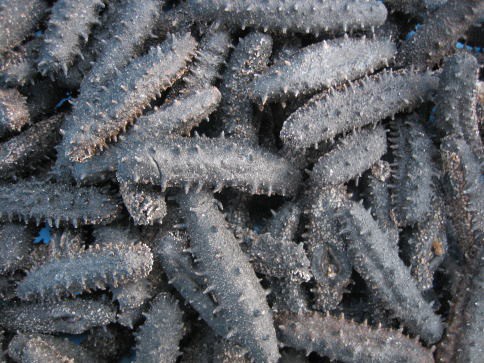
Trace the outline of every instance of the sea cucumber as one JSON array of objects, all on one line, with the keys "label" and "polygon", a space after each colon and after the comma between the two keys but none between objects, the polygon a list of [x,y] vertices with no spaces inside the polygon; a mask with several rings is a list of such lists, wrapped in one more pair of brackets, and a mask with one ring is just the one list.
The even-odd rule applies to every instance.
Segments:
[{"label": "sea cucumber", "polygon": [[143,186],[131,184],[126,184],[120,183],[120,191],[125,205],[134,221],[138,225],[152,225],[155,223],[160,223],[167,213],[167,209],[164,197],[164,195],[155,190],[150,189],[150,186]]},{"label": "sea cucumber", "polygon": [[20,269],[24,269],[29,266],[30,259],[29,255],[32,249],[32,234],[28,227],[23,225],[11,224],[12,223],[0,225],[0,274],[6,274]]},{"label": "sea cucumber", "polygon": [[8,134],[14,132],[19,132],[26,124],[30,122],[30,117],[25,97],[20,94],[20,92],[15,89],[0,89],[0,137],[3,137]]}]

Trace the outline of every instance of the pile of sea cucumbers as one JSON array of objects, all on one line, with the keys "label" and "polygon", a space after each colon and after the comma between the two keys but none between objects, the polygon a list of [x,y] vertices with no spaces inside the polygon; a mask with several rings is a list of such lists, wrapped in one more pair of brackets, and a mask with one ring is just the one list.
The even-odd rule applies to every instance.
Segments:
[{"label": "pile of sea cucumbers", "polygon": [[483,145],[484,85],[478,80],[482,63],[484,1],[477,0],[0,0],[0,362],[188,362],[359,362],[482,362],[484,342],[484,210]]}]

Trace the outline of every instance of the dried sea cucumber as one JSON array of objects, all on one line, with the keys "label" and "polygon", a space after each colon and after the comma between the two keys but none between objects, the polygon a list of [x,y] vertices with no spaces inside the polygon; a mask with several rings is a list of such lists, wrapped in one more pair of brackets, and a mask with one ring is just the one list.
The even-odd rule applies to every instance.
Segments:
[{"label": "dried sea cucumber", "polygon": [[66,76],[69,68],[72,64],[76,56],[81,54],[81,38],[87,43],[91,28],[94,24],[99,23],[99,12],[105,5],[103,0],[59,0],[54,3],[51,9],[50,17],[43,38],[44,44],[41,50],[38,65],[39,70],[42,74],[63,72]]},{"label": "dried sea cucumber", "polygon": [[254,80],[251,86],[251,97],[259,104],[264,105],[267,101],[271,102],[284,99],[290,96],[307,95],[335,85],[341,82],[358,78],[374,70],[386,66],[393,57],[396,51],[395,45],[390,40],[369,40],[364,37],[360,39],[351,38],[345,37],[313,44],[303,48],[295,53],[283,62],[275,64],[259,77]]},{"label": "dried sea cucumber", "polygon": [[7,133],[18,132],[30,121],[30,117],[25,98],[15,89],[0,89],[0,137],[4,137]]},{"label": "dried sea cucumber", "polygon": [[393,178],[392,199],[395,215],[399,226],[413,225],[428,218],[432,212],[432,200],[435,196],[435,191],[433,177],[438,171],[432,160],[435,152],[432,141],[419,121],[419,117],[415,114],[412,114],[396,121],[392,124],[395,132],[390,140],[392,143],[393,153],[395,157],[396,170],[393,171]]},{"label": "dried sea cucumber", "polygon": [[138,0],[123,0],[115,9],[116,14],[115,20],[108,25],[109,28],[101,34],[99,43],[101,47],[98,51],[97,60],[92,67],[88,75],[83,80],[80,87],[82,93],[88,89],[95,88],[104,84],[115,77],[132,59],[142,47],[144,41],[152,36],[153,29],[160,19],[161,9],[163,2],[160,0],[145,0],[141,2]]},{"label": "dried sea cucumber", "polygon": [[11,87],[24,86],[27,84],[33,84],[35,81],[35,76],[37,73],[36,62],[42,41],[40,37],[36,37],[19,46],[15,49],[4,54],[0,60],[0,79],[2,84]]},{"label": "dried sea cucumber", "polygon": [[24,279],[18,284],[17,293],[18,297],[24,300],[54,300],[73,295],[80,292],[119,286],[145,277],[150,273],[153,262],[153,256],[149,247],[143,244],[127,245],[117,243],[112,245],[96,245],[76,255],[52,260],[30,271]]},{"label": "dried sea cucumber", "polygon": [[[73,161],[81,162],[91,157],[97,149],[103,149],[108,141],[117,139],[118,135],[141,114],[144,108],[164,90],[171,86],[175,80],[179,78],[185,70],[186,64],[191,58],[195,49],[196,40],[188,33],[183,35],[172,35],[159,46],[152,48],[147,54],[136,59],[123,69],[106,89],[100,91],[82,92],[81,97],[77,100],[72,114],[65,119],[63,143],[66,155]],[[91,105],[93,94],[98,100]]]},{"label": "dried sea cucumber", "polygon": [[152,225],[156,223],[160,223],[167,213],[167,209],[164,196],[159,191],[153,190],[148,186],[143,186],[131,184],[126,184],[120,183],[120,193],[123,199],[125,205],[134,221],[135,224],[140,225]]},{"label": "dried sea cucumber", "polygon": [[10,273],[20,269],[24,269],[30,264],[30,257],[29,255],[32,249],[32,244],[33,236],[28,227],[23,225],[11,224],[12,223],[0,225],[0,274]]},{"label": "dried sea cucumber", "polygon": [[435,10],[447,2],[449,0],[385,0],[385,4],[394,11],[398,11],[415,16],[420,18],[431,12]]},{"label": "dried sea cucumber", "polygon": [[301,208],[298,203],[292,202],[286,202],[280,209],[275,212],[273,212],[273,216],[267,224],[266,227],[266,231],[271,234],[274,238],[287,241],[293,241],[298,228],[300,217],[302,212]]},{"label": "dried sea cucumber", "polygon": [[399,50],[398,60],[397,63],[404,66],[413,66],[419,69],[424,69],[432,66],[436,64],[446,55],[452,51],[456,42],[467,30],[473,23],[477,21],[484,10],[484,3],[479,0],[449,0],[434,12],[424,21],[420,29],[417,30],[415,35],[403,43]]},{"label": "dried sea cucumber", "polygon": [[63,114],[58,114],[32,125],[29,129],[1,144],[0,145],[0,179],[7,179],[13,177],[26,168],[35,168],[36,164],[43,159],[48,157],[53,153],[55,144],[60,140],[60,133],[58,132],[63,118]]},{"label": "dried sea cucumber", "polygon": [[299,350],[305,350],[308,354],[314,351],[333,360],[348,362],[421,362],[429,363],[434,362],[431,351],[421,346],[417,340],[413,340],[403,335],[400,331],[383,328],[372,328],[368,325],[346,320],[342,317],[337,318],[328,314],[324,315],[314,312],[309,312],[304,314],[284,313],[276,315],[276,325],[278,329],[278,337],[285,346],[289,346]]},{"label": "dried sea cucumber", "polygon": [[276,362],[279,357],[276,336],[269,307],[265,299],[266,294],[259,282],[248,260],[231,231],[225,226],[226,222],[223,215],[217,208],[216,203],[211,194],[207,192],[192,193],[185,195],[179,193],[178,198],[190,238],[190,249],[203,273],[208,285],[206,292],[210,291],[218,301],[219,314],[224,319],[231,330],[226,338],[235,342],[248,349],[252,358],[257,361]]},{"label": "dried sea cucumber", "polygon": [[222,101],[217,114],[222,124],[222,129],[227,136],[231,137],[247,139],[256,145],[258,144],[258,125],[255,125],[253,105],[250,99],[247,98],[247,89],[252,81],[262,72],[267,68],[272,49],[273,41],[269,35],[256,32],[251,32],[240,40],[230,57],[225,71],[223,75],[223,81],[220,87],[222,97]]},{"label": "dried sea cucumber", "polygon": [[394,313],[411,332],[418,335],[426,342],[430,344],[437,342],[441,338],[443,331],[443,326],[439,316],[434,313],[431,306],[423,298],[409,270],[400,259],[397,251],[389,240],[387,235],[380,229],[377,223],[366,209],[358,203],[353,203],[351,208],[341,210],[340,217],[343,227],[339,233],[345,234],[348,240],[347,247],[348,254],[355,269],[362,277],[378,299],[382,301],[387,309]]},{"label": "dried sea cucumber", "polygon": [[48,334],[55,333],[80,334],[92,328],[99,326],[104,326],[115,321],[115,311],[112,305],[97,300],[77,299],[54,302],[37,303],[15,302],[4,302],[0,304],[0,325],[6,329],[12,331],[18,331],[28,333],[41,333]]},{"label": "dried sea cucumber", "polygon": [[270,296],[272,299],[272,310],[275,312],[280,312],[285,311],[297,313],[303,312],[309,310],[308,297],[304,287],[298,282],[294,282],[288,279],[282,279],[272,278],[270,281],[270,286],[271,292]]},{"label": "dried sea cucumber", "polygon": [[48,335],[34,334],[26,334],[18,333],[13,337],[8,346],[8,356],[17,362],[28,363],[51,362],[60,362],[99,363],[104,362],[85,348],[79,346],[65,338],[57,337]]},{"label": "dried sea cucumber", "polygon": [[379,26],[385,22],[387,14],[385,6],[377,1],[364,1],[360,0],[352,1],[331,0],[323,2],[315,0],[300,2],[294,0],[281,2],[255,2],[247,0],[230,1],[226,0],[190,0],[189,3],[191,12],[195,18],[203,20],[217,19],[222,22],[240,28],[255,27],[265,31],[269,30],[278,33],[309,33],[318,34],[322,32],[338,32],[352,30],[359,30]]},{"label": "dried sea cucumber", "polygon": [[178,301],[169,293],[162,292],[155,297],[152,301],[150,311],[144,314],[146,319],[136,335],[136,358],[135,362],[151,363],[160,362],[176,362],[177,358],[181,353],[179,350],[179,344],[185,333],[185,327],[182,319],[184,315],[178,305]]},{"label": "dried sea cucumber", "polygon": [[311,175],[313,182],[323,187],[331,185],[337,185],[346,182],[355,177],[360,175],[367,170],[385,154],[387,150],[386,132],[383,127],[379,126],[375,130],[367,129],[355,132],[349,136],[343,138],[339,144],[332,150],[328,153],[322,156],[314,166]]},{"label": "dried sea cucumber", "polygon": [[187,192],[191,186],[198,185],[198,189],[204,186],[214,187],[219,190],[226,186],[235,188],[255,194],[273,194],[290,195],[295,193],[301,177],[299,172],[294,166],[284,159],[266,151],[259,147],[252,146],[242,142],[223,138],[171,138],[160,140],[156,143],[142,144],[124,151],[118,166],[117,177],[119,182],[133,182],[137,183],[161,185],[163,190],[170,186],[184,187]]},{"label": "dried sea cucumber", "polygon": [[62,222],[66,222],[76,227],[81,224],[90,224],[109,223],[116,219],[120,212],[120,203],[112,196],[92,187],[76,188],[67,184],[51,183],[38,180],[27,181],[23,180],[13,184],[6,184],[0,185],[0,215],[9,219],[16,217],[27,222],[34,219],[38,226],[42,220],[46,222],[51,226],[55,223],[56,227]]},{"label": "dried sea cucumber", "polygon": [[321,141],[332,139],[338,134],[376,122],[388,117],[392,117],[396,114],[405,110],[410,110],[429,98],[432,92],[438,88],[439,78],[431,73],[418,73],[411,71],[407,71],[396,73],[390,71],[381,73],[368,79],[359,81],[349,87],[339,91],[332,91],[326,94],[316,96],[305,105],[292,114],[284,123],[280,136],[285,145],[293,149],[307,148]]},{"label": "dried sea cucumber", "polygon": [[0,37],[0,53],[3,53],[21,43],[35,28],[42,19],[46,13],[48,8],[48,3],[43,0],[17,0],[13,1],[7,0],[2,0],[0,3],[0,27],[2,30]]},{"label": "dried sea cucumber", "polygon": [[436,94],[436,110],[435,112],[436,124],[446,135],[452,134],[461,135],[476,153],[482,152],[482,141],[479,134],[479,123],[476,112],[477,100],[477,85],[479,70],[479,66],[476,58],[469,53],[465,52],[447,58],[444,62],[443,72],[440,76],[439,90]]}]

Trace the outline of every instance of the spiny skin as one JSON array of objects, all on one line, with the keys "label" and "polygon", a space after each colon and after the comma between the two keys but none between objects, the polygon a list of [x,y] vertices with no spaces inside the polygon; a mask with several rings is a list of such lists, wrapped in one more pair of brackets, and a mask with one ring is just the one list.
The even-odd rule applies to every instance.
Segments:
[{"label": "spiny skin", "polygon": [[300,2],[294,0],[281,2],[275,1],[256,2],[249,0],[190,0],[191,11],[196,18],[208,20],[217,19],[222,22],[239,28],[252,27],[279,33],[309,33],[318,34],[322,32],[337,32],[363,29],[381,25],[385,22],[387,14],[385,6],[377,1],[364,1],[360,0],[352,1],[331,0],[323,2],[315,0]]},{"label": "spiny skin", "polygon": [[481,158],[475,155],[472,151],[470,145],[465,142],[462,138],[451,135],[446,137],[442,140],[440,149],[444,174],[444,185],[446,205],[453,207],[447,209],[447,214],[456,230],[460,251],[467,259],[473,257],[475,248],[484,246],[482,241],[484,228],[484,220],[482,212],[484,209],[484,186],[481,180],[482,176],[480,172]]},{"label": "spiny skin", "polygon": [[298,313],[308,311],[308,299],[306,291],[300,283],[292,281],[288,279],[282,279],[272,278],[270,281],[271,296],[273,300],[272,303],[272,311],[277,312],[287,311],[289,312]]},{"label": "spiny skin", "polygon": [[117,301],[122,312],[141,307],[144,303],[150,300],[153,296],[151,289],[150,284],[146,277],[138,280],[125,284],[117,288],[111,288],[112,293],[113,297],[113,301]]},{"label": "spiny skin", "polygon": [[0,145],[0,179],[7,179],[13,177],[27,167],[31,166],[33,167],[44,158],[48,158],[49,154],[53,152],[55,144],[60,140],[60,135],[58,131],[63,119],[63,114],[58,114],[32,125],[29,129],[1,144]]},{"label": "spiny skin", "polygon": [[58,0],[52,7],[50,16],[44,36],[44,42],[39,59],[38,67],[42,74],[63,72],[67,76],[67,70],[72,64],[76,55],[81,54],[81,38],[87,42],[93,24],[99,23],[99,12],[105,6],[103,0]]},{"label": "spiny skin", "polygon": [[335,308],[340,302],[347,285],[349,284],[352,271],[352,267],[346,252],[345,242],[338,232],[340,225],[335,215],[336,211],[342,208],[347,208],[349,203],[346,188],[342,185],[323,188],[313,184],[305,198],[307,207],[305,211],[308,221],[306,232],[303,236],[311,263],[311,270],[317,285],[313,292],[315,296],[315,308],[325,311]]},{"label": "spiny skin", "polygon": [[370,326],[339,318],[314,312],[309,312],[304,314],[284,313],[276,315],[276,325],[278,329],[278,336],[283,344],[299,350],[305,350],[309,353],[313,351],[332,360],[348,362],[379,362],[383,363],[394,362],[402,363],[409,362],[434,363],[432,352],[419,344],[417,340],[412,340],[405,336],[400,331],[383,328],[372,329]]},{"label": "spiny skin", "polygon": [[479,134],[479,123],[476,112],[477,100],[477,85],[479,70],[479,66],[476,58],[467,52],[463,52],[450,57],[445,60],[442,74],[440,76],[439,90],[436,94],[436,110],[435,112],[436,124],[446,135],[455,134],[463,137],[475,152],[482,152],[482,141]]},{"label": "spiny skin", "polygon": [[[92,157],[96,150],[103,149],[110,140],[115,140],[120,133],[140,115],[145,107],[163,91],[172,85],[182,74],[195,49],[196,40],[188,33],[184,35],[175,35],[171,36],[159,46],[153,48],[145,55],[136,59],[120,72],[114,80],[105,89],[82,92],[70,116],[66,117],[64,124],[64,139],[65,153],[72,161],[81,162]],[[95,103],[91,104],[93,95]]]},{"label": "spiny skin", "polygon": [[386,133],[385,129],[380,126],[373,130],[371,129],[356,131],[352,134],[342,139],[340,143],[331,151],[320,158],[313,168],[311,178],[317,184],[324,187],[330,185],[334,186],[348,181],[353,178],[361,174],[368,169],[385,154],[387,150]]},{"label": "spiny skin", "polygon": [[150,311],[145,314],[146,320],[136,335],[137,344],[136,347],[136,358],[135,362],[146,363],[176,362],[177,358],[180,354],[179,347],[180,342],[184,335],[185,331],[183,320],[183,314],[181,310],[178,306],[178,302],[170,293],[161,293],[152,300]]},{"label": "spiny skin", "polygon": [[287,161],[258,147],[224,138],[211,139],[207,138],[172,138],[160,140],[156,143],[141,144],[124,151],[118,166],[117,177],[119,182],[133,182],[137,183],[161,185],[163,190],[168,186],[184,186],[186,191],[193,185],[213,187],[219,190],[225,186],[232,187],[255,194],[274,194],[289,195],[294,194],[301,178],[299,171]]},{"label": "spiny skin", "polygon": [[15,217],[23,221],[35,220],[38,226],[41,220],[46,222],[51,226],[55,223],[57,227],[61,222],[67,222],[77,228],[78,224],[90,224],[109,223],[116,219],[120,212],[120,206],[113,196],[106,194],[95,188],[75,188],[69,185],[39,181],[20,181],[15,184],[6,184],[0,185],[0,215],[7,216],[9,220]]},{"label": "spiny skin", "polygon": [[[94,155],[89,159],[80,163],[73,163],[68,161],[62,152],[62,147],[58,152],[58,158],[55,165],[55,170],[57,175],[61,175],[62,172],[66,172],[64,168],[69,168],[68,173],[72,173],[72,177],[80,184],[87,185],[102,183],[111,179],[115,179],[115,174],[117,169],[118,155],[119,148],[118,144],[114,144],[99,154]],[[120,135],[119,141],[123,140]],[[61,165],[65,163],[68,165]]]},{"label": "spiny skin", "polygon": [[36,61],[43,40],[39,37],[36,37],[19,46],[14,50],[5,53],[0,61],[0,78],[2,83],[9,87],[23,86],[34,82],[34,78],[37,72],[36,65]]},{"label": "spiny skin", "polygon": [[23,281],[18,285],[17,292],[18,297],[23,300],[53,300],[73,295],[80,292],[119,286],[146,277],[152,269],[153,257],[149,247],[143,244],[131,245],[116,244],[112,245],[95,245],[76,256],[51,260],[29,272]]},{"label": "spiny skin", "polygon": [[0,137],[2,137],[9,133],[20,131],[30,120],[28,109],[26,103],[26,99],[15,89],[0,89]]},{"label": "spiny skin", "polygon": [[32,249],[32,241],[33,237],[27,226],[12,224],[4,224],[0,226],[0,274],[4,274],[28,267],[29,262],[29,255]]},{"label": "spiny skin", "polygon": [[425,131],[417,115],[413,114],[402,119],[398,119],[394,124],[395,133],[393,138],[390,138],[396,161],[396,170],[393,171],[393,180],[392,200],[396,218],[399,226],[404,226],[413,225],[426,219],[432,212],[432,200],[435,194],[435,190],[432,178],[436,172],[436,168],[432,160],[435,152],[432,141]]},{"label": "spiny skin", "polygon": [[253,106],[251,101],[247,96],[247,89],[252,81],[262,72],[266,69],[272,51],[273,39],[268,35],[256,32],[252,32],[240,40],[230,57],[227,67],[223,75],[223,80],[221,84],[220,89],[222,96],[222,102],[218,112],[218,116],[222,124],[222,130],[230,137],[246,139],[257,145],[258,143],[258,125],[255,124]]},{"label": "spiny skin", "polygon": [[226,338],[246,347],[255,361],[268,362],[276,362],[279,357],[276,338],[270,310],[265,299],[265,294],[247,258],[230,230],[225,227],[226,223],[222,213],[218,210],[212,195],[208,192],[192,193],[185,195],[177,195],[190,237],[192,254],[196,257],[197,263],[202,270],[207,281],[208,287],[216,298],[221,309],[220,314],[232,330]]},{"label": "spiny skin", "polygon": [[360,203],[354,203],[350,209],[342,210],[340,217],[345,226],[339,232],[345,234],[348,240],[347,247],[348,254],[355,269],[362,277],[373,291],[377,298],[383,302],[388,310],[394,313],[411,332],[418,335],[429,344],[437,342],[442,337],[443,327],[440,318],[433,312],[432,308],[423,298],[408,269],[399,258],[398,253],[392,245],[387,236],[380,228],[369,212]]},{"label": "spiny skin", "polygon": [[251,243],[248,251],[253,260],[252,264],[257,272],[273,277],[286,278],[299,283],[310,280],[311,276],[309,269],[310,264],[303,247],[303,244],[297,244],[290,240],[277,239],[267,233],[259,236]]},{"label": "spiny skin", "polygon": [[115,321],[115,312],[112,306],[100,301],[77,298],[76,299],[56,302],[36,303],[24,303],[12,302],[0,304],[0,325],[10,331],[19,331],[27,333],[39,333],[50,334],[55,333],[80,334],[94,327],[100,326],[104,326]]},{"label": "spiny skin", "polygon": [[87,90],[104,84],[115,77],[119,71],[125,67],[142,47],[145,40],[149,38],[154,27],[160,19],[160,13],[163,2],[160,0],[123,0],[119,6],[118,17],[109,25],[110,29],[100,36],[104,38],[100,43],[103,47],[98,50],[97,62],[93,66],[88,76],[84,78],[80,86],[81,94]]},{"label": "spiny skin", "polygon": [[250,96],[259,104],[264,105],[267,101],[271,102],[291,97],[310,94],[335,85],[346,80],[353,80],[388,64],[396,52],[395,45],[388,40],[369,40],[365,38],[359,39],[345,37],[334,40],[325,41],[307,46],[295,53],[284,62],[273,65],[262,75],[254,80],[251,86],[252,92]]},{"label": "spiny skin", "polygon": [[13,1],[7,0],[2,0],[0,3],[0,27],[2,31],[0,34],[0,53],[3,53],[21,43],[35,28],[47,12],[48,6],[47,2],[43,0],[17,0]]},{"label": "spiny skin", "polygon": [[220,338],[215,341],[213,349],[213,354],[212,363],[249,363],[251,362],[246,355],[247,350],[232,342],[224,339]]},{"label": "spiny skin", "polygon": [[430,94],[438,88],[439,78],[429,73],[421,73],[409,72],[394,73],[390,72],[381,73],[367,80],[360,81],[346,89],[332,92],[315,97],[291,115],[284,123],[280,136],[286,146],[294,150],[307,148],[321,141],[333,139],[338,134],[376,122],[388,117],[392,117],[396,114],[405,110],[410,110],[429,98]]},{"label": "spiny skin", "polygon": [[152,225],[156,223],[160,223],[167,213],[167,209],[164,197],[165,196],[158,191],[150,189],[149,186],[142,186],[131,184],[120,183],[120,194],[122,195],[123,201],[130,214],[133,219],[135,224],[140,225]]},{"label": "spiny skin", "polygon": [[302,211],[297,203],[290,202],[286,202],[280,209],[275,212],[273,212],[273,216],[268,223],[266,227],[266,231],[271,234],[274,238],[283,240],[288,241],[292,241],[296,234],[299,223],[300,218]]},{"label": "spiny skin", "polygon": [[480,15],[484,10],[484,3],[479,0],[449,0],[434,12],[423,23],[421,27],[412,38],[404,42],[399,50],[398,61],[398,65],[407,66],[411,65],[419,69],[424,69],[432,66],[436,64],[446,55],[452,51],[456,42],[474,22],[478,21]]},{"label": "spiny skin", "polygon": [[26,334],[18,333],[13,337],[8,346],[8,356],[17,362],[28,363],[53,362],[100,363],[104,362],[89,351],[70,341],[66,338],[55,337],[50,335],[30,334]]}]

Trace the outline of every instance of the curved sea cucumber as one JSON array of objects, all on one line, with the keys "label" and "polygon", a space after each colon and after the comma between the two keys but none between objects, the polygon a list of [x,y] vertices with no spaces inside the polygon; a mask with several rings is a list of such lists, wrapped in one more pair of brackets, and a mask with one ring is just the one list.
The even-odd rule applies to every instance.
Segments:
[{"label": "curved sea cucumber", "polygon": [[35,220],[38,225],[42,221],[46,221],[51,227],[55,221],[56,226],[65,221],[76,227],[81,224],[95,224],[112,222],[120,214],[120,206],[113,196],[107,194],[96,188],[75,188],[66,184],[51,183],[34,180],[32,181],[20,181],[15,184],[6,184],[0,185],[0,215],[9,219],[16,217],[23,221]]},{"label": "curved sea cucumber", "polygon": [[304,314],[284,313],[276,315],[276,324],[278,328],[278,337],[284,345],[300,350],[305,350],[308,354],[314,351],[333,360],[348,362],[379,362],[383,363],[392,362],[414,362],[433,363],[432,351],[421,346],[417,340],[413,340],[403,335],[400,331],[383,328],[372,328],[368,325],[346,320],[342,317],[337,318],[328,314],[324,315],[314,312]]},{"label": "curved sea cucumber", "polygon": [[405,110],[410,110],[429,98],[432,92],[437,89],[439,82],[438,77],[430,73],[418,73],[411,71],[396,73],[390,71],[381,73],[368,79],[356,82],[347,88],[314,97],[305,105],[292,114],[284,123],[280,136],[284,143],[292,149],[307,148],[321,141],[332,139],[338,134],[376,122],[388,117],[392,117],[396,114]]},{"label": "curved sea cucumber", "polygon": [[247,257],[243,252],[231,231],[225,226],[226,222],[223,215],[218,209],[212,195],[208,192],[192,193],[185,195],[179,193],[178,198],[190,238],[190,248],[197,261],[197,265],[201,268],[208,285],[207,289],[214,295],[218,302],[219,313],[231,330],[226,338],[230,339],[248,349],[253,359],[257,361],[276,362],[279,357],[276,336],[269,307],[265,299],[266,295],[255,274]]},{"label": "curved sea cucumber", "polygon": [[17,0],[13,1],[5,0],[0,1],[0,27],[2,30],[0,37],[0,53],[3,53],[21,43],[35,28],[42,19],[46,13],[48,8],[48,3],[43,0]]},{"label": "curved sea cucumber", "polygon": [[293,0],[281,2],[256,2],[249,0],[189,0],[191,13],[198,19],[208,20],[217,19],[222,22],[240,28],[255,27],[265,31],[269,30],[278,33],[294,32],[319,34],[321,32],[338,32],[352,30],[359,30],[379,26],[385,22],[387,14],[385,6],[377,1],[364,1],[360,0],[352,1],[331,0],[323,2],[315,0],[301,2]]},{"label": "curved sea cucumber", "polygon": [[161,139],[161,140],[137,146],[123,151],[118,166],[117,178],[119,182],[132,182],[144,184],[149,183],[162,186],[163,191],[168,186],[184,187],[186,191],[197,184],[199,189],[204,186],[214,187],[219,190],[226,186],[235,188],[255,194],[274,194],[289,195],[294,194],[298,186],[301,176],[299,172],[294,166],[284,159],[255,146],[251,146],[241,141],[236,142],[232,139],[218,138],[177,138]]},{"label": "curved sea cucumber", "polygon": [[251,97],[259,104],[285,99],[289,96],[307,95],[335,85],[341,82],[358,78],[368,73],[387,65],[394,55],[396,51],[395,45],[390,40],[369,40],[365,38],[358,39],[346,37],[313,44],[303,48],[294,53],[283,62],[278,63],[269,68],[265,73],[255,79],[251,86],[252,90]]},{"label": "curved sea cucumber", "polygon": [[12,132],[19,132],[26,124],[30,122],[30,117],[25,98],[15,89],[0,89],[0,138]]},{"label": "curved sea cucumber", "polygon": [[155,190],[150,190],[150,186],[142,186],[131,184],[120,183],[120,193],[123,199],[125,205],[134,221],[135,224],[140,225],[152,225],[155,223],[160,223],[165,216],[167,211],[164,195]]},{"label": "curved sea cucumber", "polygon": [[434,12],[423,23],[420,29],[417,30],[415,35],[403,43],[399,51],[397,64],[405,66],[413,66],[419,69],[424,69],[432,66],[438,63],[444,56],[452,51],[456,42],[466,31],[473,23],[477,21],[484,10],[484,3],[479,0],[449,0]]},{"label": "curved sea cucumber", "polygon": [[57,0],[51,8],[51,13],[43,39],[44,43],[39,56],[38,67],[42,74],[53,73],[57,73],[62,70],[66,76],[69,68],[72,64],[76,55],[81,55],[81,37],[86,44],[88,39],[92,25],[99,22],[99,12],[105,5],[103,0]]},{"label": "curved sea cucumber", "polygon": [[360,175],[367,170],[385,154],[387,150],[386,132],[384,128],[380,126],[373,130],[368,129],[357,131],[341,140],[339,144],[332,150],[328,153],[322,156],[314,166],[311,175],[312,181],[316,184],[322,186],[337,185],[346,182],[355,177]]},{"label": "curved sea cucumber", "polygon": [[178,306],[178,302],[171,294],[162,292],[152,300],[149,312],[144,314],[146,319],[136,335],[136,358],[135,362],[149,363],[164,362],[175,362],[177,358],[181,353],[179,350],[179,344],[185,333],[185,327],[182,319],[183,315],[181,310]]},{"label": "curved sea cucumber", "polygon": [[56,302],[34,303],[20,302],[5,302],[0,305],[0,326],[12,331],[19,331],[27,333],[39,333],[50,334],[55,333],[80,334],[94,327],[107,325],[115,321],[115,311],[112,305],[97,300],[77,299]]},{"label": "curved sea cucumber", "polygon": [[0,225],[0,274],[4,274],[21,269],[25,269],[29,264],[30,260],[29,255],[32,249],[32,242],[33,236],[28,227],[23,225],[11,224],[12,223]]},{"label": "curved sea cucumber", "polygon": [[159,46],[153,48],[145,55],[134,60],[104,89],[81,92],[81,96],[76,102],[72,114],[66,117],[64,124],[64,136],[63,143],[66,155],[73,161],[81,162],[91,157],[97,149],[103,149],[111,139],[116,140],[118,134],[133,122],[135,118],[141,114],[144,108],[164,90],[171,86],[175,80],[179,78],[185,70],[186,65],[191,58],[195,49],[196,40],[188,33],[183,35],[172,35]]},{"label": "curved sea cucumber", "polygon": [[3,143],[0,144],[0,179],[6,179],[14,176],[23,169],[30,167],[35,168],[36,164],[43,159],[48,157],[54,150],[54,146],[60,139],[59,129],[63,118],[63,114],[58,114],[37,123],[33,125],[25,131]]},{"label": "curved sea cucumber", "polygon": [[38,299],[43,300],[53,300],[72,295],[80,292],[119,286],[146,277],[151,270],[153,262],[153,256],[148,246],[143,244],[127,245],[117,243],[113,245],[96,245],[76,255],[52,260],[30,271],[24,279],[18,284],[17,293],[18,297],[24,300]]},{"label": "curved sea cucumber", "polygon": [[441,338],[443,331],[443,326],[439,316],[434,313],[430,304],[424,300],[409,270],[400,259],[397,251],[384,232],[380,228],[369,212],[360,203],[353,203],[352,207],[346,210],[341,210],[340,217],[341,221],[344,225],[340,232],[348,238],[347,248],[348,254],[356,271],[361,275],[378,299],[382,301],[387,309],[394,313],[411,332],[419,335],[426,342],[430,344],[437,342]]}]

